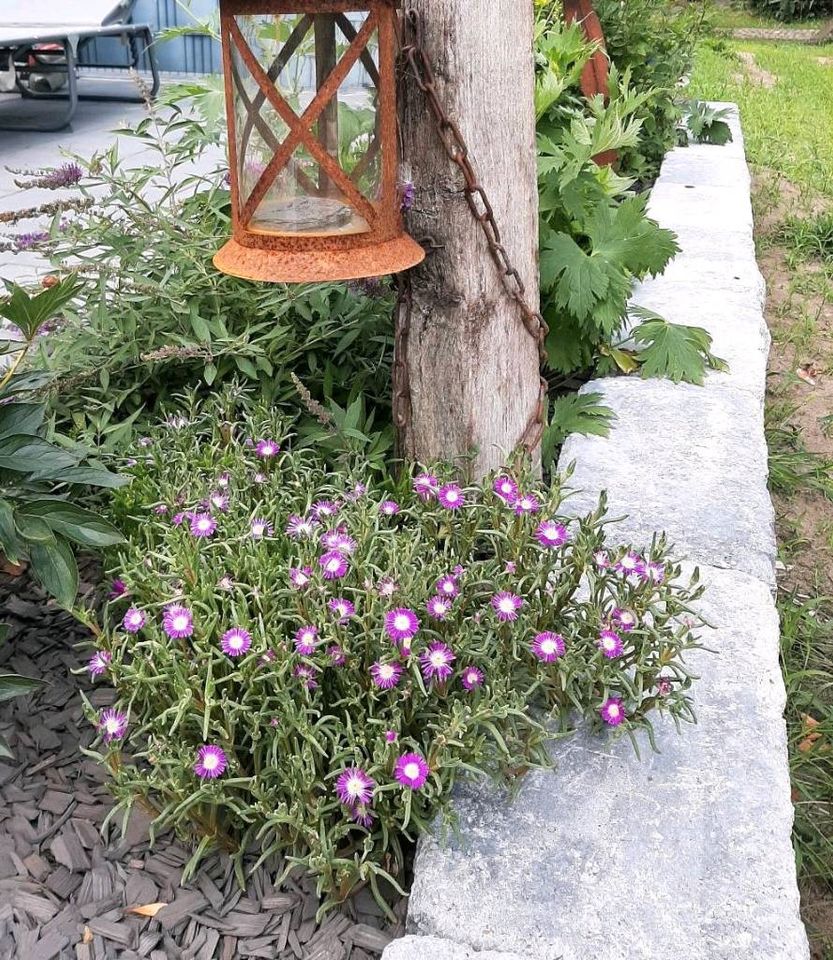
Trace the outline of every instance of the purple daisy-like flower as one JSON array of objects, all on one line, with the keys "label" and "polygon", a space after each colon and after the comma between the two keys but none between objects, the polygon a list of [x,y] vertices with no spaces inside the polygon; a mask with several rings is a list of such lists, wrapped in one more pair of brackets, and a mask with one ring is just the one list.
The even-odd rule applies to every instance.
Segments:
[{"label": "purple daisy-like flower", "polygon": [[397,591],[398,587],[395,581],[389,577],[384,577],[377,583],[377,590],[380,596],[385,597],[390,597]]},{"label": "purple daisy-like flower", "polygon": [[373,824],[374,818],[372,811],[360,807],[352,811],[351,818],[355,823],[364,828],[370,830]]},{"label": "purple daisy-like flower", "polygon": [[385,739],[386,743],[390,744],[394,743],[398,741],[398,733],[393,730],[387,730],[385,733]]},{"label": "purple daisy-like flower", "polygon": [[308,539],[314,535],[319,523],[314,517],[303,517],[297,514],[289,517],[285,530],[287,535],[292,539]]},{"label": "purple daisy-like flower", "polygon": [[514,505],[518,497],[518,487],[516,482],[510,477],[506,475],[501,475],[496,478],[493,485],[493,489],[497,496],[508,505]]},{"label": "purple daisy-like flower", "polygon": [[318,687],[317,674],[315,668],[307,664],[299,664],[293,669],[293,674],[297,679],[301,680],[306,689],[313,690]]},{"label": "purple daisy-like flower", "polygon": [[565,643],[562,636],[553,632],[542,632],[535,637],[531,646],[531,650],[537,659],[545,663],[552,663],[565,653]]},{"label": "purple daisy-like flower", "polygon": [[219,491],[216,491],[210,495],[208,502],[210,506],[223,512],[227,512],[229,508],[230,500],[228,495]]},{"label": "purple daisy-like flower", "polygon": [[341,803],[351,807],[369,804],[372,800],[376,782],[361,769],[356,767],[351,767],[344,770],[336,780],[336,791]]},{"label": "purple daisy-like flower", "polygon": [[451,599],[438,595],[431,598],[426,605],[426,609],[429,616],[436,620],[443,621],[451,611],[453,606]]},{"label": "purple daisy-like flower", "polygon": [[266,483],[268,479],[267,475],[262,472],[258,471],[253,474],[252,479],[254,483],[258,485],[262,485]]},{"label": "purple daisy-like flower", "polygon": [[313,571],[311,567],[307,566],[297,568],[290,568],[289,575],[290,584],[297,589],[302,589],[308,585],[312,579]]},{"label": "purple daisy-like flower", "polygon": [[403,672],[403,668],[399,663],[395,662],[386,663],[381,661],[376,661],[370,668],[370,673],[375,685],[381,689],[390,689],[397,686],[401,678]]},{"label": "purple daisy-like flower", "polygon": [[259,539],[273,534],[273,525],[263,518],[256,517],[251,520],[250,525],[250,530],[252,538]]},{"label": "purple daisy-like flower", "polygon": [[185,512],[178,512],[171,517],[171,524],[175,526],[181,526],[186,518]]},{"label": "purple daisy-like flower", "polygon": [[356,502],[367,493],[368,488],[367,485],[361,482],[357,482],[354,486],[352,490],[345,495],[348,500],[352,502]]},{"label": "purple daisy-like flower", "polygon": [[329,610],[335,615],[337,622],[343,624],[349,621],[355,614],[355,607],[353,603],[345,598],[337,597],[329,600],[327,605]]},{"label": "purple daisy-like flower", "polygon": [[173,604],[165,609],[163,616],[163,629],[170,639],[181,639],[189,637],[193,634],[193,617],[191,611],[183,605]]},{"label": "purple daisy-like flower", "polygon": [[391,640],[397,643],[409,643],[419,630],[420,626],[420,621],[415,612],[408,608],[397,608],[386,613],[384,623],[386,631]]},{"label": "purple daisy-like flower", "polygon": [[224,653],[232,657],[238,657],[243,655],[251,648],[251,636],[249,632],[241,627],[233,627],[225,632],[221,639],[221,647]]},{"label": "purple daisy-like flower", "polygon": [[438,579],[435,585],[438,594],[444,597],[453,599],[458,596],[460,591],[455,575],[449,574]]},{"label": "purple daisy-like flower", "polygon": [[209,537],[213,535],[217,528],[217,521],[210,513],[196,513],[191,517],[190,530],[193,536],[200,538]]},{"label": "purple daisy-like flower", "polygon": [[315,651],[319,643],[318,634],[318,629],[312,625],[303,625],[295,634],[294,640],[296,651],[300,654],[306,656],[312,655]]},{"label": "purple daisy-like flower", "polygon": [[629,551],[615,564],[614,569],[618,572],[626,576],[635,575],[639,575],[643,572],[645,567],[644,562],[637,554]]},{"label": "purple daisy-like flower", "polygon": [[164,515],[168,513],[168,506],[164,504],[160,504],[154,507],[154,514],[160,516]]},{"label": "purple daisy-like flower", "polygon": [[434,497],[437,493],[439,489],[439,483],[437,477],[431,474],[423,473],[414,478],[413,485],[414,492],[423,500],[426,501]]},{"label": "purple daisy-like flower", "polygon": [[326,500],[321,500],[313,504],[311,510],[312,515],[320,521],[336,516],[341,508],[340,504],[334,501]]},{"label": "purple daisy-like flower", "polygon": [[258,457],[265,459],[269,459],[275,457],[280,451],[281,447],[276,441],[269,439],[261,439],[256,445],[255,452]]},{"label": "purple daisy-like flower", "polygon": [[454,483],[450,483],[443,486],[438,493],[438,501],[446,510],[456,510],[461,508],[465,503],[465,497],[459,485]]},{"label": "purple daisy-like flower", "polygon": [[227,767],[227,758],[225,753],[218,745],[206,744],[198,749],[196,762],[193,767],[195,774],[202,779],[214,779],[222,775]]},{"label": "purple daisy-like flower", "polygon": [[339,645],[335,644],[327,648],[327,655],[333,666],[340,667],[344,666],[348,660],[343,649]]},{"label": "purple daisy-like flower", "polygon": [[468,666],[462,670],[460,679],[463,686],[466,690],[471,691],[479,688],[483,685],[485,678],[483,671],[475,666]]},{"label": "purple daisy-like flower", "polygon": [[272,650],[267,650],[260,657],[258,662],[260,666],[267,666],[277,660],[277,654]]},{"label": "purple daisy-like flower", "polygon": [[428,648],[420,657],[420,665],[423,676],[428,682],[432,680],[442,683],[446,682],[453,673],[452,665],[457,657],[448,645],[440,642],[434,642]]},{"label": "purple daisy-like flower", "polygon": [[122,625],[125,630],[130,633],[136,633],[145,626],[147,619],[146,614],[141,610],[135,606],[131,606],[125,613],[122,621]]},{"label": "purple daisy-like flower", "polygon": [[225,575],[219,579],[217,583],[217,587],[225,591],[231,591],[234,586],[234,582],[231,576]]},{"label": "purple daisy-like flower", "polygon": [[532,514],[537,513],[540,509],[540,503],[537,497],[532,494],[519,494],[514,504],[515,513],[519,516],[527,514]]},{"label": "purple daisy-like flower", "polygon": [[123,738],[126,732],[128,724],[128,715],[115,708],[109,708],[102,711],[99,715],[98,724],[98,729],[102,732],[105,742],[109,742]]},{"label": "purple daisy-like flower", "polygon": [[109,592],[108,597],[111,600],[117,599],[123,596],[127,593],[127,588],[125,582],[120,579],[114,579]]},{"label": "purple daisy-like flower", "polygon": [[394,776],[401,785],[413,790],[418,790],[424,785],[430,772],[428,764],[420,754],[414,753],[407,753],[399,756],[394,769]]},{"label": "purple daisy-like flower", "polygon": [[518,595],[505,591],[501,591],[493,596],[491,600],[491,604],[496,613],[499,620],[506,622],[511,622],[517,620],[518,614],[524,604],[524,600]]},{"label": "purple daisy-like flower", "polygon": [[551,549],[561,547],[568,541],[569,537],[568,532],[565,526],[549,519],[539,524],[535,534],[537,541],[543,546]]},{"label": "purple daisy-like flower", "polygon": [[324,577],[328,580],[339,579],[346,575],[349,566],[347,558],[340,551],[330,551],[321,556],[318,562],[322,569]]},{"label": "purple daisy-like flower", "polygon": [[622,639],[617,632],[607,629],[601,631],[598,638],[597,643],[598,648],[602,651],[603,655],[609,659],[614,659],[622,655],[623,649]]},{"label": "purple daisy-like flower", "polygon": [[322,535],[321,539],[322,545],[331,551],[337,551],[347,555],[353,555],[357,547],[356,541],[342,530],[331,530]]},{"label": "purple daisy-like flower", "polygon": [[659,562],[652,561],[646,564],[642,575],[647,579],[655,583],[663,583],[665,579],[666,573],[665,565]]},{"label": "purple daisy-like flower", "polygon": [[390,517],[397,515],[400,511],[400,507],[399,504],[392,500],[386,500],[381,503],[379,507],[379,512],[384,515]]},{"label": "purple daisy-like flower", "polygon": [[226,489],[229,487],[231,478],[229,472],[225,472],[217,478],[216,483],[217,487],[221,489]]},{"label": "purple daisy-like flower", "polygon": [[606,551],[597,551],[594,555],[594,562],[599,570],[610,568],[611,562]]},{"label": "purple daisy-like flower", "polygon": [[87,668],[91,678],[95,678],[104,674],[107,670],[113,656],[107,651],[101,650],[95,652],[88,661]]},{"label": "purple daisy-like flower", "polygon": [[629,610],[616,607],[612,612],[612,619],[619,629],[625,632],[630,632],[638,625],[638,619],[635,613]]},{"label": "purple daisy-like flower", "polygon": [[504,568],[504,572],[509,574],[513,574],[517,572],[517,566],[516,562],[512,561],[507,561]]},{"label": "purple daisy-like flower", "polygon": [[600,715],[605,723],[611,726],[617,726],[622,723],[626,715],[620,698],[611,697],[605,701],[599,711]]}]

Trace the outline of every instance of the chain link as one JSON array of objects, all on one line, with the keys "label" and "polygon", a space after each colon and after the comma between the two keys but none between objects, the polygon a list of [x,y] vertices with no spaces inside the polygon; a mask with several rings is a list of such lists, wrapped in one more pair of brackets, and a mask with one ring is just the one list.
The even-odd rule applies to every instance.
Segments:
[{"label": "chain link", "polygon": [[[420,21],[416,12],[412,9],[404,17],[414,40],[406,43],[400,40],[401,48],[415,82],[426,97],[446,154],[462,173],[464,184],[463,192],[472,215],[484,234],[490,254],[497,267],[506,293],[518,306],[525,329],[536,342],[541,366],[547,362],[546,339],[549,329],[541,313],[531,307],[526,297],[526,288],[520,273],[514,266],[502,242],[502,238],[488,194],[478,180],[467,144],[457,124],[446,112],[437,93],[434,71],[423,44]],[[539,376],[539,393],[535,410],[519,442],[527,452],[532,453],[540,442],[545,426],[545,411],[548,385],[543,376]],[[406,415],[402,407],[402,402],[409,402],[401,379],[402,371],[395,370],[394,396],[399,398],[397,416],[404,424]],[[406,281],[400,288],[400,299],[404,301],[405,324],[409,332],[411,301],[410,284]],[[406,346],[407,332],[400,334],[398,346]]]}]

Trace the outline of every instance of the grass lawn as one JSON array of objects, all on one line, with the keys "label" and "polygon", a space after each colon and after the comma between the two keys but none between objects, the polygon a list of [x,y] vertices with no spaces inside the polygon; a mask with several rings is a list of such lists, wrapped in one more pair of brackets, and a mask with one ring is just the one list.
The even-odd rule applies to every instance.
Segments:
[{"label": "grass lawn", "polygon": [[[739,6],[720,6],[715,9],[713,21],[717,29],[762,28],[783,27],[784,23],[772,17],[763,16]],[[802,22],[794,25],[800,27],[806,26]]]}]

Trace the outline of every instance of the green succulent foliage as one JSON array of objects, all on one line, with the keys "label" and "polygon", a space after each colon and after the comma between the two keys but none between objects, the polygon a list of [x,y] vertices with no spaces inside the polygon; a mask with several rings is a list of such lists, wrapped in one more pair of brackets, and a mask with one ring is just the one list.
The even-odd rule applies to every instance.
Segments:
[{"label": "green succulent foliage", "polygon": [[684,114],[686,143],[689,135],[694,142],[721,145],[731,142],[733,137],[731,129],[726,120],[730,110],[713,107],[704,101],[692,100],[685,103]]}]

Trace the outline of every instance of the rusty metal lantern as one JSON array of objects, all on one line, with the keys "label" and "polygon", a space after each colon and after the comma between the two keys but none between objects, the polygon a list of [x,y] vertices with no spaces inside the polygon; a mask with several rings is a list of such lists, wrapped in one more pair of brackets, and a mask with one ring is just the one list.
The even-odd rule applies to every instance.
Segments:
[{"label": "rusty metal lantern", "polygon": [[403,231],[399,165],[395,74],[397,0],[220,0],[229,148],[233,236],[214,257],[215,267],[226,273],[251,280],[290,282],[329,281],[386,275],[412,267],[425,258],[423,249]]}]

